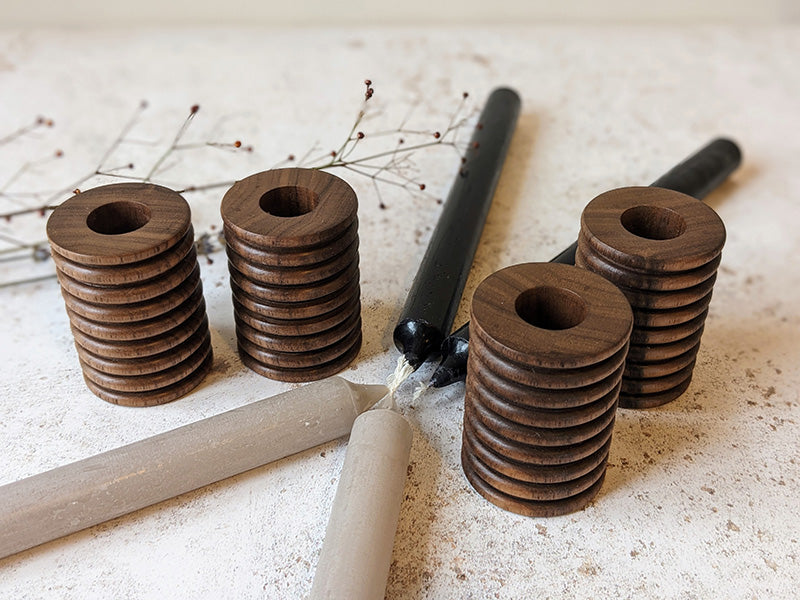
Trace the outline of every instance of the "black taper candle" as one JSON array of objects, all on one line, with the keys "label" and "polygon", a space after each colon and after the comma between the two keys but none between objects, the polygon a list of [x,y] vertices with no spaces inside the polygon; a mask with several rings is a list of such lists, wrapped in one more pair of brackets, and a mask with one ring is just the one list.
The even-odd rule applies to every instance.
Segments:
[{"label": "black taper candle", "polygon": [[395,344],[410,365],[416,370],[431,354],[438,353],[443,339],[452,326],[463,290],[520,111],[520,99],[516,92],[507,88],[497,88],[490,94],[469,144],[464,163],[452,186],[412,286],[393,335]]},{"label": "black taper candle", "polygon": [[[669,189],[689,195],[701,200],[722,183],[741,163],[741,151],[735,142],[718,137],[653,182],[651,186]],[[467,322],[442,342],[441,351],[442,361],[433,374],[430,384],[433,387],[443,387],[465,379],[466,374],[469,340],[469,323]],[[577,240],[549,261],[566,264],[574,264],[577,245]]]}]

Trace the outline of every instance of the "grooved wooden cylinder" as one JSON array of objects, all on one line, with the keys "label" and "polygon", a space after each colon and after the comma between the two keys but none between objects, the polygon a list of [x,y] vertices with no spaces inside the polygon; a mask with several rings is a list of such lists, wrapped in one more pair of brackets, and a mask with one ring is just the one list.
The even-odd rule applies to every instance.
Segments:
[{"label": "grooved wooden cylinder", "polygon": [[113,403],[130,406],[145,406],[166,403],[186,394],[200,383],[212,364],[212,350],[188,205],[178,193],[160,186],[142,183],[124,183],[98,187],[73,196],[54,210],[47,223],[47,233],[86,385],[99,397]]},{"label": "grooved wooden cylinder", "polygon": [[290,168],[262,172],[239,181],[225,194],[221,207],[227,250],[239,355],[245,364],[259,374],[282,381],[301,382],[320,379],[341,371],[356,357],[361,345],[361,333],[357,206],[357,196],[347,183],[331,174],[316,170]]},{"label": "grooved wooden cylinder", "polygon": [[603,278],[576,267],[553,263],[528,263],[505,268],[488,277],[478,287],[472,300],[469,351],[461,458],[464,472],[473,487],[491,502],[507,510],[527,516],[554,516],[580,510],[597,494],[604,478],[620,383],[633,320],[629,304],[619,290]]},{"label": "grooved wooden cylinder", "polygon": [[576,260],[577,265],[601,275],[618,286],[630,302],[634,316],[634,326],[620,394],[620,407],[645,408],[661,405],[676,399],[686,390],[690,383],[726,235],[724,225],[714,210],[692,197],[666,189],[650,187],[628,187],[607,192],[593,199],[583,211]]}]

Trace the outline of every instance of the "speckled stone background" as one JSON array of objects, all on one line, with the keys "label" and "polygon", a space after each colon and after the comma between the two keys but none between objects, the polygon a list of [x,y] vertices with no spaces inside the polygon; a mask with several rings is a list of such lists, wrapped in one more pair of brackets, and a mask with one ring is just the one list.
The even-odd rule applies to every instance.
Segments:
[{"label": "speckled stone background", "polygon": [[[386,598],[795,598],[800,581],[799,383],[800,205],[800,28],[543,26],[517,29],[317,30],[205,29],[7,32],[0,34],[0,137],[42,114],[55,120],[55,126],[0,147],[0,187],[25,163],[63,148],[64,158],[26,172],[9,190],[56,190],[90,170],[143,98],[150,103],[131,136],[161,144],[120,147],[117,163],[145,165],[162,151],[192,104],[202,105],[188,138],[192,141],[241,139],[256,148],[251,155],[204,148],[182,153],[160,180],[178,186],[239,178],[275,164],[290,152],[301,155],[318,141],[323,152],[341,143],[359,106],[365,76],[374,80],[376,117],[364,131],[390,128],[419,100],[413,122],[421,128],[443,128],[464,89],[478,106],[494,85],[513,85],[523,98],[523,111],[468,285],[467,300],[481,278],[509,263],[549,259],[576,237],[581,207],[604,189],[649,183],[713,137],[724,133],[740,142],[745,158],[742,168],[708,200],[727,224],[728,239],[693,382],[683,398],[650,411],[619,411],[606,482],[596,501],[582,512],[553,519],[528,519],[499,510],[471,490],[458,465],[463,389],[460,384],[411,401],[413,386],[431,374],[427,365],[401,388],[401,404],[416,433]],[[309,590],[346,446],[343,439],[0,561],[0,598],[302,598]],[[202,268],[216,358],[213,371],[200,388],[177,402],[149,409],[118,408],[93,397],[83,383],[56,281],[1,288],[0,485],[289,389],[251,373],[237,359],[225,261],[220,254]],[[345,376],[357,382],[381,382],[394,366],[391,330],[440,208],[434,201],[384,186],[382,211],[370,182],[340,171],[359,193],[365,346]],[[439,149],[414,155],[419,175],[433,194],[445,195],[457,167],[454,153]],[[187,195],[198,231],[219,223],[220,189]],[[23,217],[0,225],[0,233],[37,241],[44,238],[43,219]],[[0,263],[1,281],[53,272],[51,263]],[[466,319],[468,301],[463,302],[458,321]]]}]

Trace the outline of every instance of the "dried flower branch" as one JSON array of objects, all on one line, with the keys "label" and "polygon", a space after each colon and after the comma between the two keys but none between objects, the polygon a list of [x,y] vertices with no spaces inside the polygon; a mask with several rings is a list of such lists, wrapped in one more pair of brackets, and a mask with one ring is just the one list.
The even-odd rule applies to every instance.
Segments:
[{"label": "dried flower branch", "polygon": [[[314,145],[298,162],[293,154],[280,164],[295,162],[298,166],[320,170],[343,169],[371,180],[382,209],[386,208],[380,189],[380,184],[395,186],[415,195],[426,195],[441,203],[441,198],[426,193],[427,185],[412,174],[413,166],[412,155],[417,151],[438,146],[452,148],[462,160],[467,146],[458,139],[458,134],[469,119],[469,115],[463,113],[469,94],[464,92],[456,108],[451,114],[447,126],[441,131],[411,129],[407,124],[418,104],[412,106],[396,129],[367,133],[360,127],[367,116],[368,103],[374,95],[372,81],[368,79],[364,83],[366,88],[362,105],[347,135],[341,145],[336,149],[311,159],[309,158],[319,147]],[[393,135],[397,140],[391,149],[360,155],[355,152],[363,140]]]},{"label": "dried flower branch", "polygon": [[[341,169],[371,181],[381,209],[387,208],[381,192],[381,185],[395,186],[411,194],[429,197],[441,203],[441,199],[428,192],[428,186],[417,177],[413,157],[417,152],[434,147],[450,147],[462,160],[468,144],[459,140],[459,133],[471,116],[465,113],[468,94],[464,93],[444,128],[439,130],[414,129],[408,125],[419,103],[414,103],[396,128],[371,132],[363,125],[370,116],[368,109],[375,92],[371,81],[367,78],[361,107],[344,140],[336,149],[311,157],[321,149],[317,143],[298,160],[293,153],[274,167],[293,164],[303,167],[321,170]],[[54,192],[11,191],[23,175],[64,154],[60,149],[47,157],[23,164],[0,188],[0,197],[14,203],[16,208],[0,213],[0,222],[29,214],[44,216],[68,196],[79,192],[86,183],[96,178],[159,183],[158,178],[175,165],[168,160],[180,152],[207,147],[225,151],[252,153],[254,148],[239,141],[227,142],[214,141],[188,142],[184,139],[201,106],[194,105],[178,128],[169,146],[164,149],[141,175],[134,174],[135,164],[127,161],[113,166],[108,164],[121,147],[127,145],[156,145],[132,137],[131,133],[148,107],[147,102],[143,101],[103,153],[94,169]],[[0,238],[8,247],[0,249],[0,263],[26,259],[41,262],[49,258],[48,241],[28,242],[0,232]],[[213,225],[209,231],[198,233],[195,242],[197,253],[211,263],[211,255],[225,247],[224,234]],[[0,145],[9,143],[41,127],[53,127],[53,120],[40,117],[30,124],[0,139]],[[208,183],[180,186],[163,183],[181,193],[196,192],[231,186],[235,181],[217,181]],[[391,148],[362,153],[365,142],[386,137],[396,138]],[[50,278],[53,274],[16,282],[0,283],[0,288]]]}]

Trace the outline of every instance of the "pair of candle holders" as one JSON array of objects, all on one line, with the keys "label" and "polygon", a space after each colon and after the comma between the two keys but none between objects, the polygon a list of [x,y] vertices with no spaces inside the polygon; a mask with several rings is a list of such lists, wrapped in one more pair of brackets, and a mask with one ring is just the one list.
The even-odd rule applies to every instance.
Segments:
[{"label": "pair of candle holders", "polygon": [[595,198],[583,211],[575,266],[552,263],[530,263],[508,267],[486,278],[476,290],[472,304],[461,461],[466,477],[480,494],[503,509],[530,516],[555,516],[584,508],[598,492],[604,479],[617,406],[648,409],[679,397],[690,383],[725,238],[724,224],[711,208],[690,196],[657,187],[632,187],[609,191]]},{"label": "pair of candle holders", "polygon": [[[200,383],[212,366],[212,350],[189,207],[179,193],[150,183],[124,183],[98,187],[76,195],[61,204],[48,219],[47,233],[84,378],[90,390],[106,401],[129,406],[145,406],[166,403],[186,394]],[[294,382],[317,380],[340,371],[356,357],[361,345],[360,293],[358,263],[357,197],[344,181],[325,172],[301,169],[279,169],[256,174],[239,181],[225,194],[221,206],[232,290],[238,350],[245,365],[272,379]]]}]

